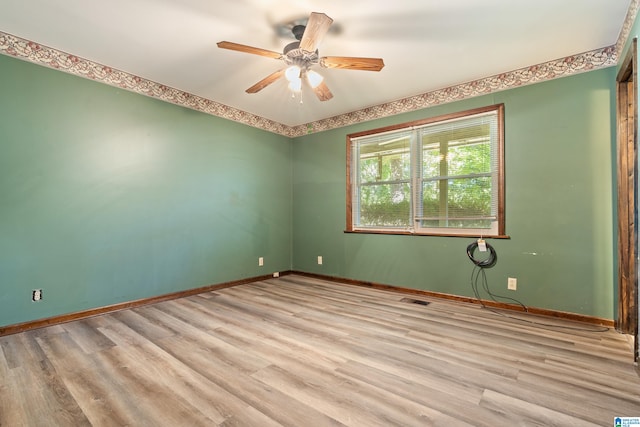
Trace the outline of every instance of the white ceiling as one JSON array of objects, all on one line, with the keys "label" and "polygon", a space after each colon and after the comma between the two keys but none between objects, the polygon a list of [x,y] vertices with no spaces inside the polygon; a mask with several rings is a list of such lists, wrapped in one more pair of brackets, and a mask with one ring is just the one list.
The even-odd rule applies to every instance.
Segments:
[{"label": "white ceiling", "polygon": [[[617,42],[631,0],[260,0],[1,0],[0,5],[0,31],[16,36],[244,111],[289,126],[304,124],[431,91],[613,45]],[[379,72],[319,68],[335,97],[327,102],[319,102],[311,91],[303,92],[302,98],[293,98],[282,79],[256,94],[246,94],[244,90],[283,66],[280,60],[217,48],[216,43],[225,40],[280,52],[293,38],[278,37],[274,26],[307,16],[311,12],[323,12],[334,19],[333,27],[319,46],[320,56],[383,57],[386,66]]]}]

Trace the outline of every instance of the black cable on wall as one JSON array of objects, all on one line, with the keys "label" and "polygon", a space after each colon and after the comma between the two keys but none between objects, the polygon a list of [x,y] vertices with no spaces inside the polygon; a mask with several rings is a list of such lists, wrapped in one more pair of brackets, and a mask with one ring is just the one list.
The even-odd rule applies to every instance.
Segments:
[{"label": "black cable on wall", "polygon": [[[604,332],[610,329],[605,327],[596,329],[588,328],[575,327],[538,322],[507,315],[503,313],[486,306],[480,296],[478,287],[481,282],[483,290],[497,303],[501,303],[496,298],[512,301],[513,304],[518,305],[522,308],[524,312],[528,312],[528,308],[521,302],[513,298],[497,295],[490,290],[487,279],[485,269],[493,267],[497,262],[497,254],[494,248],[490,244],[485,242],[480,239],[469,244],[466,249],[467,255],[474,265],[471,277],[471,286],[475,296],[481,307],[501,316],[511,319],[535,325],[544,327],[565,329],[592,332]],[[476,259],[475,253],[481,243],[489,251],[489,256],[485,259]]]}]

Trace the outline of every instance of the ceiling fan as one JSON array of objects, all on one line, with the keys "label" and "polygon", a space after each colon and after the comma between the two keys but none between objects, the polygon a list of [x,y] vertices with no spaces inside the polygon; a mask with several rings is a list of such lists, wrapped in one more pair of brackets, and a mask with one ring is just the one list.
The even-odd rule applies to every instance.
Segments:
[{"label": "ceiling fan", "polygon": [[308,83],[320,101],[328,101],[333,95],[324,81],[322,76],[310,68],[316,65],[327,68],[349,69],[354,70],[379,71],[385,66],[382,58],[371,58],[332,56],[319,57],[317,48],[334,20],[323,13],[312,12],[310,15],[306,25],[296,25],[292,28],[292,32],[297,41],[289,44],[285,47],[282,53],[226,41],[217,42],[218,47],[267,57],[284,61],[287,66],[271,74],[246,90],[247,93],[257,93],[283,76],[289,81],[289,88],[294,91],[301,91],[303,79]]}]

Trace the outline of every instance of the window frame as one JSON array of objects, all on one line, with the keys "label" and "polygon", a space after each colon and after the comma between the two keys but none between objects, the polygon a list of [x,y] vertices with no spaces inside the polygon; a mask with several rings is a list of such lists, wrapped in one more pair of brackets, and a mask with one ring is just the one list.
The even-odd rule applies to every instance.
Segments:
[{"label": "window frame", "polygon": [[[504,104],[496,104],[488,106],[432,117],[410,122],[348,134],[346,139],[346,233],[378,234],[399,234],[433,236],[476,237],[509,238],[505,234],[505,185],[504,140]],[[352,157],[354,140],[364,137],[368,137],[391,132],[395,132],[442,123],[450,121],[487,113],[495,113],[497,118],[497,128],[496,132],[497,142],[497,185],[496,198],[497,232],[492,232],[488,229],[444,228],[439,231],[434,232],[430,230],[440,230],[434,227],[425,232],[425,227],[419,231],[416,227],[400,228],[402,227],[378,228],[354,227],[353,212],[354,206],[353,193],[355,184],[352,170],[354,166]],[[413,222],[416,211],[414,206],[415,202],[414,197],[417,192],[411,189],[411,218]],[[412,157],[411,162],[416,161]]]}]

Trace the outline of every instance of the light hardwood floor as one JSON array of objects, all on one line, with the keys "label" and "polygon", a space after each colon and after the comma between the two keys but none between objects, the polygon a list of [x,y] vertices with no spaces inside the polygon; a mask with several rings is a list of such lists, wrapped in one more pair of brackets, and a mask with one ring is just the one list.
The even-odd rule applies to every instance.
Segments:
[{"label": "light hardwood floor", "polygon": [[596,326],[530,316],[524,318],[583,330],[543,327],[498,315],[474,305],[423,298],[432,302],[426,306],[401,301],[407,295],[291,275],[17,334],[0,338],[0,426],[9,426],[323,426],[612,426],[614,416],[640,416],[640,380],[632,361],[632,350],[628,337],[611,330],[599,333]]}]

